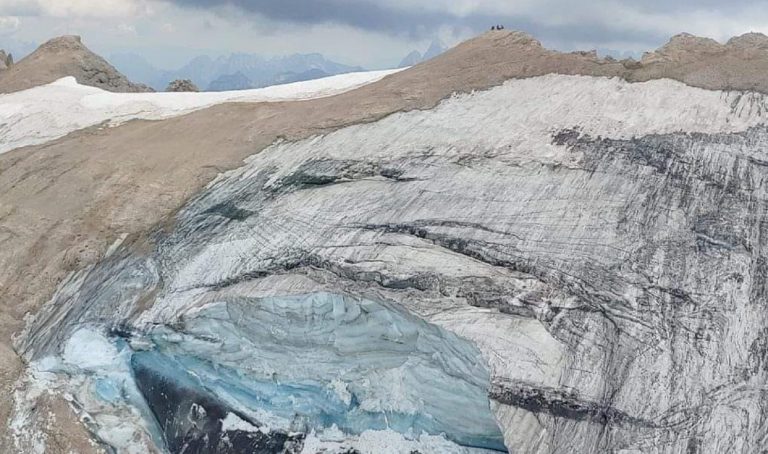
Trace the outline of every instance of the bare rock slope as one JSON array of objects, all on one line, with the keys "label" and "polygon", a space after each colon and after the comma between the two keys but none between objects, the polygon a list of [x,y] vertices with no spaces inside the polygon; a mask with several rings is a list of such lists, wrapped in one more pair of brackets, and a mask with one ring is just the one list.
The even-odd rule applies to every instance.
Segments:
[{"label": "bare rock slope", "polygon": [[[487,394],[508,448],[522,452],[754,452],[766,438],[763,392],[766,386],[765,293],[765,124],[766,100],[762,94],[711,90],[751,90],[768,93],[766,37],[752,33],[722,44],[682,34],[638,62],[600,59],[593,53],[557,53],[522,33],[495,31],[467,42],[426,63],[343,95],[303,102],[225,105],[160,122],[134,122],[109,130],[89,129],[41,146],[16,150],[0,157],[0,353],[3,395],[8,396],[26,361],[60,353],[81,326],[115,325],[147,335],[146,326],[184,327],[182,322],[205,323],[200,305],[216,300],[237,312],[240,302],[324,292],[386,302],[473,341],[483,353],[493,382]],[[78,425],[62,397],[53,393],[21,407],[27,438],[6,439],[10,452],[41,442],[86,453],[90,448],[88,431]],[[76,409],[86,400],[98,421],[115,421],[82,387],[76,388]],[[58,370],[62,387],[99,377]],[[267,148],[244,167],[202,190],[215,176]],[[12,349],[10,335],[22,331],[26,313],[38,317]],[[70,273],[53,304],[38,312]],[[118,239],[125,240],[105,259],[108,246]],[[185,421],[186,415],[170,414],[168,422]]]},{"label": "bare rock slope", "polygon": [[0,93],[5,93],[17,91],[49,83],[66,76],[74,76],[79,83],[96,87],[115,92],[139,92],[152,91],[148,87],[131,82],[104,59],[89,50],[82,42],[79,36],[63,36],[49,40],[31,54],[0,73]]}]

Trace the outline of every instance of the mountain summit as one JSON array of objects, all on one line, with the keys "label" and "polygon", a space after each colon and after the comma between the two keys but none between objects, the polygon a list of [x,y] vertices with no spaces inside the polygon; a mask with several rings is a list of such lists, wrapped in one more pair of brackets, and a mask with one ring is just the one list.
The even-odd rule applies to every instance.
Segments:
[{"label": "mountain summit", "polygon": [[66,76],[73,76],[80,84],[92,86],[115,92],[138,92],[151,91],[148,87],[132,83],[105,60],[88,49],[82,42],[79,36],[70,35],[51,39],[42,45],[30,55],[24,58],[0,74],[0,92],[13,92],[49,83]]}]

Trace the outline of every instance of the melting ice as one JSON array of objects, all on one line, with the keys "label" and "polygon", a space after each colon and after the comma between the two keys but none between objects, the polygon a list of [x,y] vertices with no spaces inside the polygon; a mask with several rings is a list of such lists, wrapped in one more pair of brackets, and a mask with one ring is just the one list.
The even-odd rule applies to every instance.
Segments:
[{"label": "melting ice", "polygon": [[65,377],[73,393],[93,419],[94,432],[119,451],[130,451],[137,439],[149,439],[168,452],[278,452],[326,443],[370,448],[371,433],[387,433],[389,449],[397,439],[405,447],[423,452],[467,452],[489,450],[506,451],[501,433],[490,410],[487,389],[490,378],[479,351],[468,341],[390,305],[327,293],[317,293],[300,296],[220,300],[182,316],[177,326],[158,326],[139,334],[84,328],[71,335],[60,358],[44,360],[42,368]]}]

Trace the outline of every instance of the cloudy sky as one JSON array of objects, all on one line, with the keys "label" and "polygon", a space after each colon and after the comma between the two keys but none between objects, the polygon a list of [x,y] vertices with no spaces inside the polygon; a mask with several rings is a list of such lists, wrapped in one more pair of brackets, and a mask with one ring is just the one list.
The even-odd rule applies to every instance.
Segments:
[{"label": "cloudy sky", "polygon": [[139,53],[157,66],[168,69],[180,66],[193,56],[244,52],[277,55],[299,52],[319,52],[340,62],[374,68],[395,66],[405,54],[414,49],[423,51],[435,37],[451,45],[489,28],[491,24],[502,23],[509,29],[520,29],[531,33],[548,46],[564,50],[597,48],[639,52],[657,47],[673,34],[684,31],[721,40],[749,31],[768,32],[768,10],[762,0],[358,0],[0,0],[0,46],[20,52],[53,36],[64,34],[80,34],[88,46],[104,55],[127,51]]}]

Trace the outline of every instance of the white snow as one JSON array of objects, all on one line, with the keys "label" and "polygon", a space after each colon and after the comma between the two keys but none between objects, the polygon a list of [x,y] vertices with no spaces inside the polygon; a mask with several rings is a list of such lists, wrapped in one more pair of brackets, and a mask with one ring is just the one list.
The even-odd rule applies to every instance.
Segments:
[{"label": "white snow", "polygon": [[[461,114],[478,102],[488,101],[489,111],[484,113],[491,124],[503,119],[504,128],[511,122],[518,123],[517,131],[560,128],[583,124],[585,133],[614,137],[679,131],[716,132],[736,132],[762,122],[766,107],[763,95],[696,89],[668,79],[639,83],[629,83],[622,80],[584,76],[549,75],[530,79],[514,80],[480,94],[461,96],[446,102],[439,111]],[[114,93],[78,84],[73,77],[66,77],[47,85],[0,96],[0,153],[24,146],[44,143],[80,129],[103,124],[114,126],[134,119],[157,120],[181,115],[226,102],[265,102],[310,99],[338,94],[379,80],[401,69],[344,74],[314,80],[250,90],[190,93]],[[508,98],[507,109],[498,109],[500,98]]]},{"label": "white snow", "polygon": [[269,429],[265,427],[260,428],[255,426],[244,420],[237,415],[229,411],[226,416],[222,421],[221,431],[233,431],[238,430],[246,432],[255,432],[260,431],[264,433],[269,433]]},{"label": "white snow", "polygon": [[351,436],[340,431],[337,427],[333,427],[320,432],[314,431],[308,434],[301,452],[305,454],[311,454],[323,452],[334,453],[349,452],[350,448],[366,454],[372,453],[408,454],[415,451],[427,454],[478,454],[496,452],[477,448],[472,448],[461,446],[450,441],[440,435],[429,435],[425,433],[415,436],[407,437],[390,429],[382,430],[368,430],[357,436]]},{"label": "white snow", "polygon": [[44,143],[80,129],[104,123],[114,126],[134,119],[155,120],[173,117],[226,102],[267,102],[309,99],[335,95],[379,80],[400,70],[390,70],[351,73],[313,80],[249,90],[217,92],[151,93],[112,93],[93,87],[78,84],[73,77],[66,77],[49,84],[14,93],[0,95],[0,154],[16,148]]},{"label": "white snow", "polygon": [[65,363],[84,369],[93,369],[101,367],[108,367],[114,364],[119,354],[115,346],[99,332],[84,328],[76,331],[67,342],[64,348],[63,358]]}]

